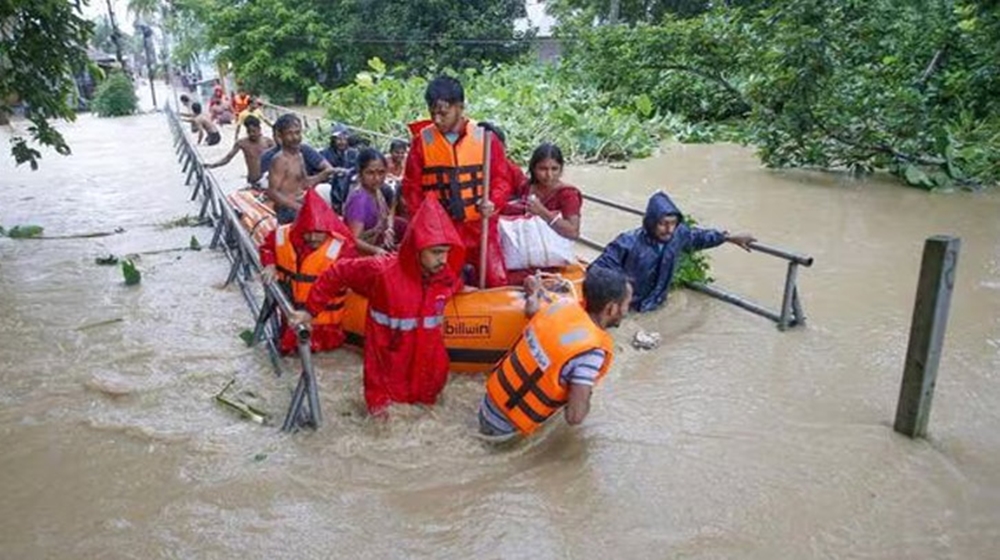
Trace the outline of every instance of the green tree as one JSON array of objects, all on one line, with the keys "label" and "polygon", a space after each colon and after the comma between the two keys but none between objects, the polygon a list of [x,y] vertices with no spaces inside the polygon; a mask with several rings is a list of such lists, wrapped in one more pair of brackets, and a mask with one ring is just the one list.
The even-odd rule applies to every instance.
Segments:
[{"label": "green tree", "polygon": [[995,183],[1000,176],[1000,79],[997,67],[1000,30],[998,2],[975,2],[971,0],[922,0],[903,4],[890,0],[794,0],[763,9],[757,3],[748,8],[720,7],[692,18],[665,17],[659,25],[611,26],[578,29],[580,40],[570,45],[570,62],[582,76],[621,96],[645,91],[659,112],[677,112],[694,121],[741,118],[742,138],[757,147],[764,164],[777,167],[808,166],[859,171],[887,170],[914,186],[926,188]]},{"label": "green tree", "polygon": [[5,120],[16,104],[23,103],[29,107],[28,117],[31,123],[27,130],[29,138],[17,134],[12,140],[11,153],[17,164],[28,163],[36,170],[41,153],[29,144],[29,140],[51,147],[61,154],[70,154],[70,148],[62,136],[48,121],[57,118],[72,120],[76,117],[72,105],[76,90],[72,75],[87,67],[86,48],[93,26],[81,16],[81,2],[68,2],[64,0],[8,0],[0,3],[0,121]]},{"label": "green tree", "polygon": [[594,24],[621,23],[631,25],[641,23],[653,24],[658,23],[668,15],[681,18],[696,16],[720,6],[726,8],[756,5],[777,4],[777,2],[760,0],[725,0],[721,1],[703,0],[553,0],[547,3],[547,11],[565,23],[573,22],[587,26]]},{"label": "green tree", "polygon": [[236,77],[250,88],[281,100],[303,100],[309,87],[317,84],[329,87],[350,83],[357,73],[365,70],[367,60],[377,56],[391,66],[402,65],[415,74],[447,68],[460,69],[483,66],[516,58],[526,51],[527,45],[513,29],[514,20],[525,15],[523,0],[414,0],[407,2],[388,0],[356,0],[341,2],[318,0],[263,0],[234,3],[222,0],[185,0],[173,4],[176,13],[196,14],[205,24],[205,44],[218,48],[220,61],[232,64]]}]

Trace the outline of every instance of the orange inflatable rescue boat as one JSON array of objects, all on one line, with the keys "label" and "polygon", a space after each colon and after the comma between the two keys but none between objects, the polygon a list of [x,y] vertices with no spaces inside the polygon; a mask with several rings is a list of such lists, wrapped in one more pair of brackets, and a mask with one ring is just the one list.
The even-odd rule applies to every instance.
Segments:
[{"label": "orange inflatable rescue boat", "polygon": [[[524,313],[525,293],[521,286],[506,286],[455,295],[445,308],[444,333],[445,344],[451,360],[451,371],[465,373],[489,372],[514,344],[528,322]],[[228,195],[227,199],[237,213],[242,224],[257,245],[261,244],[268,234],[278,227],[272,205],[263,193],[249,189],[242,189]],[[547,292],[567,294],[582,300],[582,282],[585,272],[584,264],[578,262],[543,275],[543,286]],[[347,336],[347,344],[360,348],[364,343],[364,328],[367,312],[367,300],[351,291],[346,298],[343,326]]]},{"label": "orange inflatable rescue boat", "polygon": [[255,244],[259,246],[270,232],[277,228],[277,221],[273,205],[264,192],[248,188],[235,191],[226,197],[228,201],[236,213],[245,230],[249,233]]},{"label": "orange inflatable rescue boat", "polygon": [[[471,373],[489,372],[514,344],[529,321],[524,312],[525,302],[525,290],[519,286],[505,286],[454,295],[445,308],[445,315],[443,327],[445,344],[450,358],[452,372]],[[556,293],[569,295],[582,299],[582,282],[585,270],[581,262],[562,268],[558,273],[544,274],[542,278],[543,287],[550,294]],[[367,311],[367,300],[351,291],[346,298],[343,327],[347,335],[347,343],[360,348],[364,342],[364,327]]]}]

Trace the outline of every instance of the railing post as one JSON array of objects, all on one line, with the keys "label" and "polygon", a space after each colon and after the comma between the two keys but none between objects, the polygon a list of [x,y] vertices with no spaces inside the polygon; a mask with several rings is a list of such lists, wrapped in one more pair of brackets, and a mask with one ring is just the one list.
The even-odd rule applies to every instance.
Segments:
[{"label": "railing post", "polygon": [[926,432],[954,284],[960,245],[960,238],[948,236],[934,236],[927,239],[925,243],[916,294],[906,358],[893,430],[913,438],[924,437]]},{"label": "railing post", "polygon": [[793,261],[789,261],[783,293],[783,296],[778,326],[779,330],[784,331],[792,324],[793,302],[796,289],[797,270],[798,264]]}]

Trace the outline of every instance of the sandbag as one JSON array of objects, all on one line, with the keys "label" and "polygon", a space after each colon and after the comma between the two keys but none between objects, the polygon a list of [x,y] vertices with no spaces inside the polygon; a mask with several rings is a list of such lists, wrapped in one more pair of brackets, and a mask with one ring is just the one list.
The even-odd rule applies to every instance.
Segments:
[{"label": "sandbag", "polygon": [[566,266],[574,260],[573,241],[561,236],[538,215],[528,217],[500,217],[499,226],[502,247],[507,268],[512,270],[542,268]]}]

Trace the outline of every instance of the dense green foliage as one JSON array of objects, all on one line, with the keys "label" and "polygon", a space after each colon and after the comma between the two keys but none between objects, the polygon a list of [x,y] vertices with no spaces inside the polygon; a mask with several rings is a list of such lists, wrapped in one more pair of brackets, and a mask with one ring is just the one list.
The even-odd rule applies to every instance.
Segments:
[{"label": "dense green foliage", "polygon": [[[38,144],[53,147],[59,154],[70,154],[70,148],[60,133],[48,123],[50,119],[75,119],[72,102],[75,97],[75,85],[71,76],[87,66],[86,47],[91,31],[91,23],[82,18],[79,3],[62,0],[8,0],[0,3],[0,123],[13,111],[13,105],[22,102],[30,106],[28,136]],[[16,134],[11,143],[11,153],[18,164],[28,163],[36,170],[41,152],[29,145],[29,139]]]},{"label": "dense green foliage", "polygon": [[[184,0],[173,5],[173,17],[195,14],[204,26],[204,34],[193,33],[186,39],[219,48],[219,61],[231,63],[237,78],[252,90],[262,92],[279,101],[301,100],[309,87],[319,84],[329,87],[349,83],[370,57],[377,55],[392,66],[403,62],[412,73],[419,74],[447,67],[456,68],[478,67],[515,58],[524,52],[525,45],[514,40],[521,36],[513,31],[513,20],[525,14],[522,0],[416,0],[405,2],[390,0],[368,0],[361,2],[330,2],[323,0],[261,0],[236,4],[225,0]],[[182,39],[183,55],[192,50]]]},{"label": "dense green foliage", "polygon": [[925,0],[905,4],[888,0],[828,2],[821,0],[797,0],[762,9],[719,8],[688,19],[667,16],[659,25],[609,26],[596,29],[577,27],[580,40],[570,43],[569,62],[579,75],[620,96],[646,92],[659,112],[674,112],[694,122],[716,122],[737,117],[742,139],[757,146],[763,163],[772,167],[809,166],[866,172],[885,168],[911,185],[927,188],[996,183],[1000,175],[1000,5],[997,1]]},{"label": "dense green foliage", "polygon": [[[540,142],[553,142],[560,146],[568,159],[576,162],[623,159],[648,156],[656,146],[665,122],[661,119],[643,117],[653,111],[647,98],[617,99],[625,104],[618,104],[610,96],[601,94],[594,86],[579,82],[568,73],[553,67],[537,65],[511,65],[486,68],[481,71],[467,70],[460,77],[466,91],[467,113],[473,118],[494,122],[507,132],[508,150],[514,159],[524,162]],[[428,118],[423,96],[427,80],[421,77],[403,78],[387,73],[382,62],[377,59],[371,61],[371,72],[359,74],[354,84],[329,91],[315,86],[310,93],[310,102],[324,107],[330,118],[363,128],[403,138],[409,138],[405,125],[411,121]]]},{"label": "dense green foliage", "polygon": [[122,72],[114,72],[98,86],[92,106],[93,110],[101,117],[109,117],[130,115],[136,113],[138,106],[138,99],[130,80]]}]

